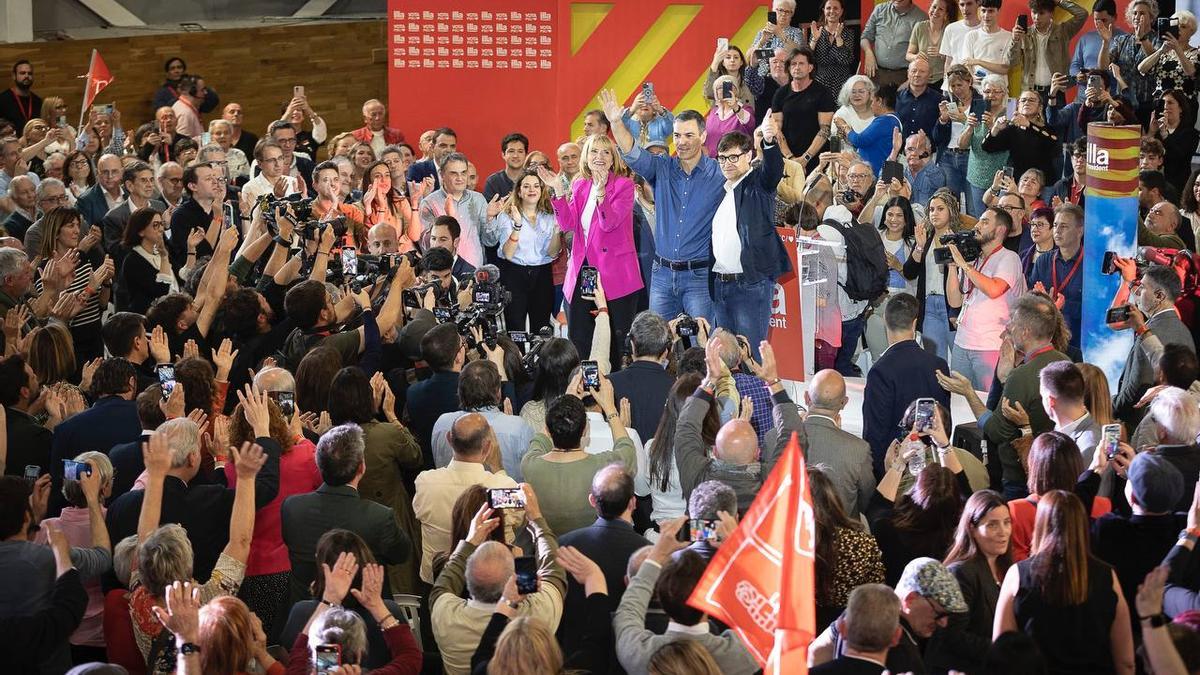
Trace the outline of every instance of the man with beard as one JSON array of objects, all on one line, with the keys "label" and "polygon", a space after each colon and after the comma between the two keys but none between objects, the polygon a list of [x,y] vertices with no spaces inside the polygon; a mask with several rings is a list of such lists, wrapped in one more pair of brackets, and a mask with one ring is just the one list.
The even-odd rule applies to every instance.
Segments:
[{"label": "man with beard", "polygon": [[958,319],[958,329],[952,351],[953,368],[966,375],[976,390],[989,391],[999,357],[1003,332],[1009,320],[1012,304],[1027,290],[1019,256],[1002,245],[1012,226],[1012,219],[1006,211],[992,207],[982,214],[973,231],[983,250],[978,259],[968,264],[955,244],[948,247],[953,259],[946,272],[947,303],[952,307],[962,307]]},{"label": "man with beard", "polygon": [[12,68],[14,86],[0,93],[0,117],[11,121],[17,130],[22,130],[28,121],[39,116],[42,109],[42,99],[32,92],[34,73],[32,64],[27,60],[22,59],[16,62]]}]

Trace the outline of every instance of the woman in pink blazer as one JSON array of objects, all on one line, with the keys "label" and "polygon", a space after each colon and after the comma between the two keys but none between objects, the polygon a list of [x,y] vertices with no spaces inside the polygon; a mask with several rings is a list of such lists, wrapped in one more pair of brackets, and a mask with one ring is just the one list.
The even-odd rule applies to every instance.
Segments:
[{"label": "woman in pink blazer", "polygon": [[547,181],[554,191],[552,203],[560,228],[572,236],[570,259],[564,283],[564,296],[568,304],[568,336],[582,356],[590,353],[594,322],[595,302],[576,296],[580,270],[585,266],[597,267],[607,301],[612,333],[610,362],[614,370],[619,368],[621,349],[636,311],[637,294],[643,286],[633,235],[633,208],[635,187],[630,169],[623,161],[612,141],[607,136],[593,135],[584,142],[581,177],[570,186],[570,194],[565,194],[559,181]]}]

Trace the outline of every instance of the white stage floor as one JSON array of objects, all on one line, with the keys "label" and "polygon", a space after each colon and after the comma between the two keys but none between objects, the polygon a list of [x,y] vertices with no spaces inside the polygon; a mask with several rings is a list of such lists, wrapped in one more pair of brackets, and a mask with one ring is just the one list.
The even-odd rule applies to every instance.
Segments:
[{"label": "white stage floor", "polygon": [[[861,438],[862,432],[862,410],[865,382],[865,378],[846,378],[849,402],[842,413],[842,429]],[[974,417],[965,398],[956,394],[951,394],[951,409],[952,420],[955,425],[974,421]],[[784,384],[793,400],[800,403],[804,401],[803,394],[806,383],[787,380]],[[986,393],[981,393],[981,399],[986,400]]]}]

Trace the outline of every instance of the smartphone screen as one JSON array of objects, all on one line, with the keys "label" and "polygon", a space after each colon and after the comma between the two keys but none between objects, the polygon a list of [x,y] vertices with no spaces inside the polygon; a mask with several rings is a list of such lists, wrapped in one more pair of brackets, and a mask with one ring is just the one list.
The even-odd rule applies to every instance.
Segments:
[{"label": "smartphone screen", "polygon": [[722,85],[722,95],[724,99],[728,99],[733,97],[733,82],[724,82]]},{"label": "smartphone screen", "polygon": [[595,296],[596,284],[598,276],[598,272],[596,268],[591,266],[585,266],[581,268],[579,275],[579,294],[581,299],[588,300],[594,300]]},{"label": "smartphone screen", "polygon": [[528,343],[528,333],[524,331],[508,331],[509,339],[516,344],[520,345]]},{"label": "smartphone screen", "polygon": [[1113,274],[1116,270],[1115,261],[1116,253],[1113,251],[1106,251],[1102,263],[1102,268],[1101,270],[1102,274]]},{"label": "smartphone screen", "polygon": [[1105,320],[1106,324],[1117,324],[1122,323],[1128,320],[1130,313],[1130,309],[1128,305],[1116,307],[1111,308],[1107,311]]},{"label": "smartphone screen", "polygon": [[67,480],[74,480],[78,481],[82,475],[91,474],[91,467],[86,463],[73,460],[63,459],[64,469],[63,477]]},{"label": "smartphone screen", "polygon": [[237,213],[235,209],[235,204],[232,202],[225,202],[223,205],[223,209],[224,225],[226,229],[236,226],[236,217]]},{"label": "smartphone screen", "polygon": [[773,10],[769,10],[767,14],[767,22],[773,25],[777,25],[778,21],[777,12]]},{"label": "smartphone screen", "polygon": [[23,478],[26,483],[30,485],[36,482],[41,473],[41,467],[37,465],[26,465],[24,468]]},{"label": "smartphone screen", "polygon": [[1028,27],[1028,15],[1021,14],[1016,17],[1016,23],[1022,30],[1026,30]]},{"label": "smartphone screen", "polygon": [[211,144],[211,133],[206,131],[202,133],[201,147]]},{"label": "smartphone screen", "polygon": [[292,392],[281,391],[279,392],[274,392],[274,396],[282,414],[290,418],[295,412],[295,394]]},{"label": "smartphone screen", "polygon": [[1011,179],[1014,178],[1014,168],[1011,166],[1005,166],[1003,169],[1004,176]]},{"label": "smartphone screen", "polygon": [[56,124],[59,128],[63,128],[67,127],[67,118],[64,114],[57,117]]},{"label": "smartphone screen", "polygon": [[717,40],[717,46],[718,50],[727,50],[729,47],[729,39],[725,37],[718,37]]},{"label": "smartphone screen", "polygon": [[162,389],[162,395],[164,400],[169,397],[175,385],[175,376],[174,365],[170,364],[159,364],[156,369],[160,385]]},{"label": "smartphone screen", "polygon": [[691,519],[689,522],[690,528],[690,540],[694,542],[707,541],[717,538],[716,520]]},{"label": "smartphone screen", "polygon": [[329,645],[319,645],[315,647],[314,654],[314,664],[316,673],[323,675],[332,672],[341,666],[341,646],[336,644]]},{"label": "smartphone screen", "polygon": [[582,381],[585,389],[596,391],[600,388],[600,373],[597,361],[581,361]]},{"label": "smartphone screen", "polygon": [[1103,450],[1106,454],[1107,458],[1111,460],[1119,450],[1121,428],[1121,424],[1110,424],[1102,426],[1102,437],[1099,450]]},{"label": "smartphone screen", "polygon": [[537,574],[536,559],[531,556],[523,556],[515,559],[514,563],[516,578],[518,592],[524,595],[528,595],[537,592],[538,588],[538,579]]},{"label": "smartphone screen", "polygon": [[293,98],[303,98],[305,95],[305,87],[302,85],[298,85],[293,87]]},{"label": "smartphone screen", "polygon": [[934,410],[936,403],[934,399],[930,398],[922,398],[917,400],[914,425],[915,429],[918,433],[928,430],[932,425]]},{"label": "smartphone screen", "polygon": [[355,248],[350,246],[342,247],[341,253],[342,265],[344,274],[353,275],[357,275],[358,271],[357,264],[357,256]]},{"label": "smartphone screen", "polygon": [[493,488],[488,490],[489,508],[498,509],[524,508],[526,504],[525,500],[525,496],[521,488]]}]

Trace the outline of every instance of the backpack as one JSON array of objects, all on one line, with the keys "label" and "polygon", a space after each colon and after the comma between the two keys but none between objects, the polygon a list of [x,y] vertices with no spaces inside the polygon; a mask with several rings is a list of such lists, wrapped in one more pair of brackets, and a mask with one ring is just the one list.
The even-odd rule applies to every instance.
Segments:
[{"label": "backpack", "polygon": [[847,273],[845,283],[841,285],[850,300],[855,301],[875,300],[887,291],[888,274],[889,270],[881,237],[878,231],[869,223],[855,221],[848,225],[832,220],[826,220],[825,224],[837,228],[845,240]]}]

